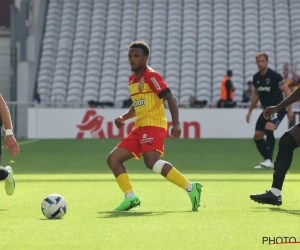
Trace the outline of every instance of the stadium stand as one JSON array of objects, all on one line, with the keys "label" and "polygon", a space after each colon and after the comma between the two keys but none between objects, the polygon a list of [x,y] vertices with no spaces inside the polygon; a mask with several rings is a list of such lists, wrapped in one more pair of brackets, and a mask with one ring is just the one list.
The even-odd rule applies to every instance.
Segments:
[{"label": "stadium stand", "polygon": [[181,103],[187,103],[191,95],[200,100],[211,102],[218,102],[220,93],[220,83],[228,68],[233,71],[232,80],[236,88],[235,100],[240,101],[246,84],[257,70],[255,63],[255,54],[259,51],[268,52],[270,59],[270,67],[280,72],[285,61],[292,66],[300,56],[299,36],[300,32],[299,20],[300,6],[298,0],[179,0],[56,0],[50,0],[48,7],[39,70],[37,79],[41,98],[43,102],[56,101],[79,102],[93,100],[104,102],[120,102],[127,99],[129,94],[127,84],[130,71],[127,59],[127,47],[132,40],[144,40],[151,46],[151,53],[149,64],[164,76],[166,80]]}]

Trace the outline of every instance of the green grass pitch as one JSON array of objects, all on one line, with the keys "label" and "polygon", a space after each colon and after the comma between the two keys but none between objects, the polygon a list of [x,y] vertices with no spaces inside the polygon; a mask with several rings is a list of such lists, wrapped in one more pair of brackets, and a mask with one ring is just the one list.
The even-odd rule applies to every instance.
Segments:
[{"label": "green grass pitch", "polygon": [[[142,202],[141,206],[128,212],[111,212],[122,201],[123,196],[113,176],[106,165],[106,157],[119,140],[84,139],[86,140],[42,140],[27,144],[21,141],[21,154],[12,159],[5,150],[2,165],[11,165],[14,170],[16,182],[16,191],[12,197],[6,196],[3,181],[0,188],[0,218],[1,234],[0,249],[10,249],[15,250],[82,249],[86,250],[99,249],[183,249],[281,249],[286,248],[297,249],[297,245],[271,245],[262,244],[262,237],[293,236],[300,240],[300,165],[300,155],[297,149],[290,171],[286,177],[283,194],[283,205],[279,207],[257,204],[250,200],[249,194],[263,192],[271,187],[272,171],[264,169],[260,170],[253,169],[261,160],[252,140],[212,140],[207,139],[195,140],[167,140],[163,159],[169,161],[192,181],[201,181],[204,186],[201,199],[201,207],[198,212],[191,212],[191,205],[187,194],[181,189],[166,181],[163,177],[152,172],[144,167],[143,161],[131,160],[126,163],[135,190]],[[60,193],[68,202],[68,211],[61,220],[47,220],[41,212],[40,205],[43,198],[52,193]]]}]

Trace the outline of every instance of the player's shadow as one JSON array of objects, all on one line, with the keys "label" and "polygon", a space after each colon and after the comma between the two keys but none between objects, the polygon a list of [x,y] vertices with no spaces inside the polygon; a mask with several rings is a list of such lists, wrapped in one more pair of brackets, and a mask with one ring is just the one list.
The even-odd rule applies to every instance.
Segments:
[{"label": "player's shadow", "polygon": [[8,211],[8,209],[0,209],[0,212]]},{"label": "player's shadow", "polygon": [[293,215],[300,216],[300,210],[290,210],[277,207],[257,207],[255,212],[270,212],[285,213]]},{"label": "player's shadow", "polygon": [[128,217],[132,217],[149,216],[160,216],[173,213],[188,213],[193,211],[169,211],[151,212],[141,212],[137,210],[132,210],[130,211],[102,211],[97,213],[102,216],[98,217],[101,218],[111,218]]}]

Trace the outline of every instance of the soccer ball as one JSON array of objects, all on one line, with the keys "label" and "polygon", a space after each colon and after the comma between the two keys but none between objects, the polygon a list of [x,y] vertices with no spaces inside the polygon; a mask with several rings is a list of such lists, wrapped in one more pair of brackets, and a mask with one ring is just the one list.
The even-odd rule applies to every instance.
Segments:
[{"label": "soccer ball", "polygon": [[67,210],[67,204],[65,200],[61,195],[57,194],[50,194],[52,195],[48,195],[45,199],[44,198],[41,204],[41,209],[44,216],[49,219],[57,219],[62,218],[65,214]]}]

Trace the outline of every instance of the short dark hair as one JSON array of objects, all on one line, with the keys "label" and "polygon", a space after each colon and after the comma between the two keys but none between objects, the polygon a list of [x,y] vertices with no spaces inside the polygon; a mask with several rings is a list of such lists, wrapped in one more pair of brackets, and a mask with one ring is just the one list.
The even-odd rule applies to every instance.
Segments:
[{"label": "short dark hair", "polygon": [[143,51],[144,55],[149,56],[150,54],[150,48],[146,42],[142,41],[135,41],[133,42],[129,45],[128,50],[130,50],[132,48],[141,48]]},{"label": "short dark hair", "polygon": [[256,61],[259,57],[264,56],[267,61],[268,61],[268,55],[264,52],[258,52],[256,55]]},{"label": "short dark hair", "polygon": [[232,70],[227,70],[227,76],[232,76]]},{"label": "short dark hair", "polygon": [[248,85],[252,85],[254,83],[252,81],[248,81],[247,84]]}]

